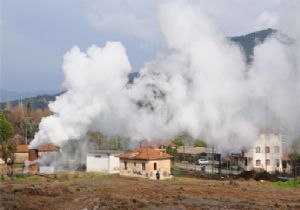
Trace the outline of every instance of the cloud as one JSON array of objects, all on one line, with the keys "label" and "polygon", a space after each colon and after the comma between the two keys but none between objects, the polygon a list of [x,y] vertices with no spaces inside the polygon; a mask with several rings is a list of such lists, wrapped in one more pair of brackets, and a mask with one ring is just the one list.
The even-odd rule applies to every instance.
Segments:
[{"label": "cloud", "polygon": [[87,15],[89,21],[93,27],[100,31],[106,31],[111,33],[122,34],[120,35],[130,36],[150,41],[156,39],[158,35],[158,29],[155,16],[155,2],[149,4],[149,1],[136,1],[128,0],[126,1],[115,1],[111,3],[100,1],[90,2]]},{"label": "cloud", "polygon": [[273,14],[269,12],[265,11],[259,16],[255,24],[254,29],[257,30],[262,30],[268,28],[274,28],[276,25],[278,21],[278,19],[277,15]]}]

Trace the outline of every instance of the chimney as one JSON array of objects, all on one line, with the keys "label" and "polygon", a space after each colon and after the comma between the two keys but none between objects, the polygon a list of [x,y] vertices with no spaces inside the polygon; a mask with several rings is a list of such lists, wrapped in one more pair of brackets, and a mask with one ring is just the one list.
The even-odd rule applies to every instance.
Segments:
[{"label": "chimney", "polygon": [[29,162],[28,171],[30,174],[36,174],[38,171],[38,165],[37,161],[38,157],[38,149],[29,149],[28,154],[28,158]]}]

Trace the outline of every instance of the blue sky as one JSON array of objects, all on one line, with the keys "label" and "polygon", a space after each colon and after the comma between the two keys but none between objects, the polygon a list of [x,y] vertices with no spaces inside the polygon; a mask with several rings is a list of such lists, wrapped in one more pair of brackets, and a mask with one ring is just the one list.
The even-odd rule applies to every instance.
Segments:
[{"label": "blue sky", "polygon": [[[47,1],[33,0],[22,1],[12,0],[1,0],[1,17],[0,21],[1,27],[1,90],[25,91],[60,90],[63,77],[61,67],[64,53],[76,44],[84,51],[92,44],[103,46],[106,41],[121,41],[126,48],[131,63],[133,67],[133,71],[137,71],[145,61],[150,60],[154,57],[157,50],[164,47],[163,40],[160,34],[156,16],[157,1],[139,0],[118,0],[114,1],[80,0],[76,1],[66,0],[62,1],[56,0]],[[194,2],[200,3],[207,12],[216,22],[225,35],[239,35],[258,29],[256,24],[259,16],[265,12],[271,12],[280,6],[283,0],[268,0],[254,1],[246,0],[242,1],[236,0],[202,0]],[[272,25],[272,18],[266,18],[270,22],[262,26]]]}]

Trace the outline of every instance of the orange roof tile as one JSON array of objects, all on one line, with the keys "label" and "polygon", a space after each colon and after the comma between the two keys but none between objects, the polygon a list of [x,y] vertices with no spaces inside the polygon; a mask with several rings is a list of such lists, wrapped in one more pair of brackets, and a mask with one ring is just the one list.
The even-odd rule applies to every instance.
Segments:
[{"label": "orange roof tile", "polygon": [[[40,152],[58,151],[59,151],[59,147],[53,144],[43,144],[45,145],[41,145],[38,150]],[[29,150],[28,145],[22,144],[21,145],[17,145],[17,149],[16,153],[28,153]]]},{"label": "orange roof tile", "polygon": [[154,149],[148,148],[141,148],[143,149],[139,149],[126,152],[120,155],[119,154],[119,158],[126,159],[132,159],[149,160],[166,159],[172,158],[172,156],[162,151]]},{"label": "orange roof tile", "polygon": [[39,150],[39,152],[54,151],[59,151],[59,147],[53,144],[43,144],[45,145],[41,145],[38,150]]},{"label": "orange roof tile", "polygon": [[274,131],[268,128],[264,128],[266,129],[261,129],[259,134],[263,134],[267,136],[271,135],[272,134],[276,134],[273,132]]},{"label": "orange roof tile", "polygon": [[16,153],[28,153],[28,149],[29,151],[28,146],[29,145],[22,144],[21,145],[17,145],[17,149]]}]

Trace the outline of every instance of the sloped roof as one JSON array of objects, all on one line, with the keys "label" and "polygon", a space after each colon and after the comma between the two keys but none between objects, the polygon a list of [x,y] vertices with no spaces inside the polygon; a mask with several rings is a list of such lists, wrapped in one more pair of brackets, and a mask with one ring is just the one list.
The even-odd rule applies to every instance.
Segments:
[{"label": "sloped roof", "polygon": [[45,145],[41,145],[38,150],[40,152],[56,151],[59,151],[59,147],[53,144],[43,144]]},{"label": "sloped roof", "polygon": [[140,142],[140,147],[143,148],[160,148],[162,146],[168,147],[166,146],[176,147],[176,145],[170,141],[168,140],[162,140],[158,139],[150,141],[149,141],[145,139],[141,141]]},{"label": "sloped roof", "polygon": [[264,135],[269,136],[273,134],[275,135],[278,134],[271,129],[267,128],[263,129],[261,129],[259,133],[260,135]]},{"label": "sloped roof", "polygon": [[147,148],[141,148],[143,149],[132,150],[124,153],[118,156],[120,158],[125,159],[129,159],[146,160],[151,160],[164,159],[168,159],[172,158],[172,156],[163,151],[155,149]]},{"label": "sloped roof", "polygon": [[28,153],[28,145],[22,144],[21,145],[17,145],[17,149],[16,153]]},{"label": "sloped roof", "polygon": [[[38,149],[39,152],[44,152],[59,151],[59,147],[53,144],[43,144],[45,145],[41,145]],[[18,145],[17,144],[17,149],[16,153],[28,153],[29,149],[28,145],[22,144]]]},{"label": "sloped roof", "polygon": [[185,146],[180,146],[179,148],[178,146],[177,152],[180,153],[187,154],[196,155],[201,153],[206,152],[207,148],[206,150],[206,147],[201,147]]}]

